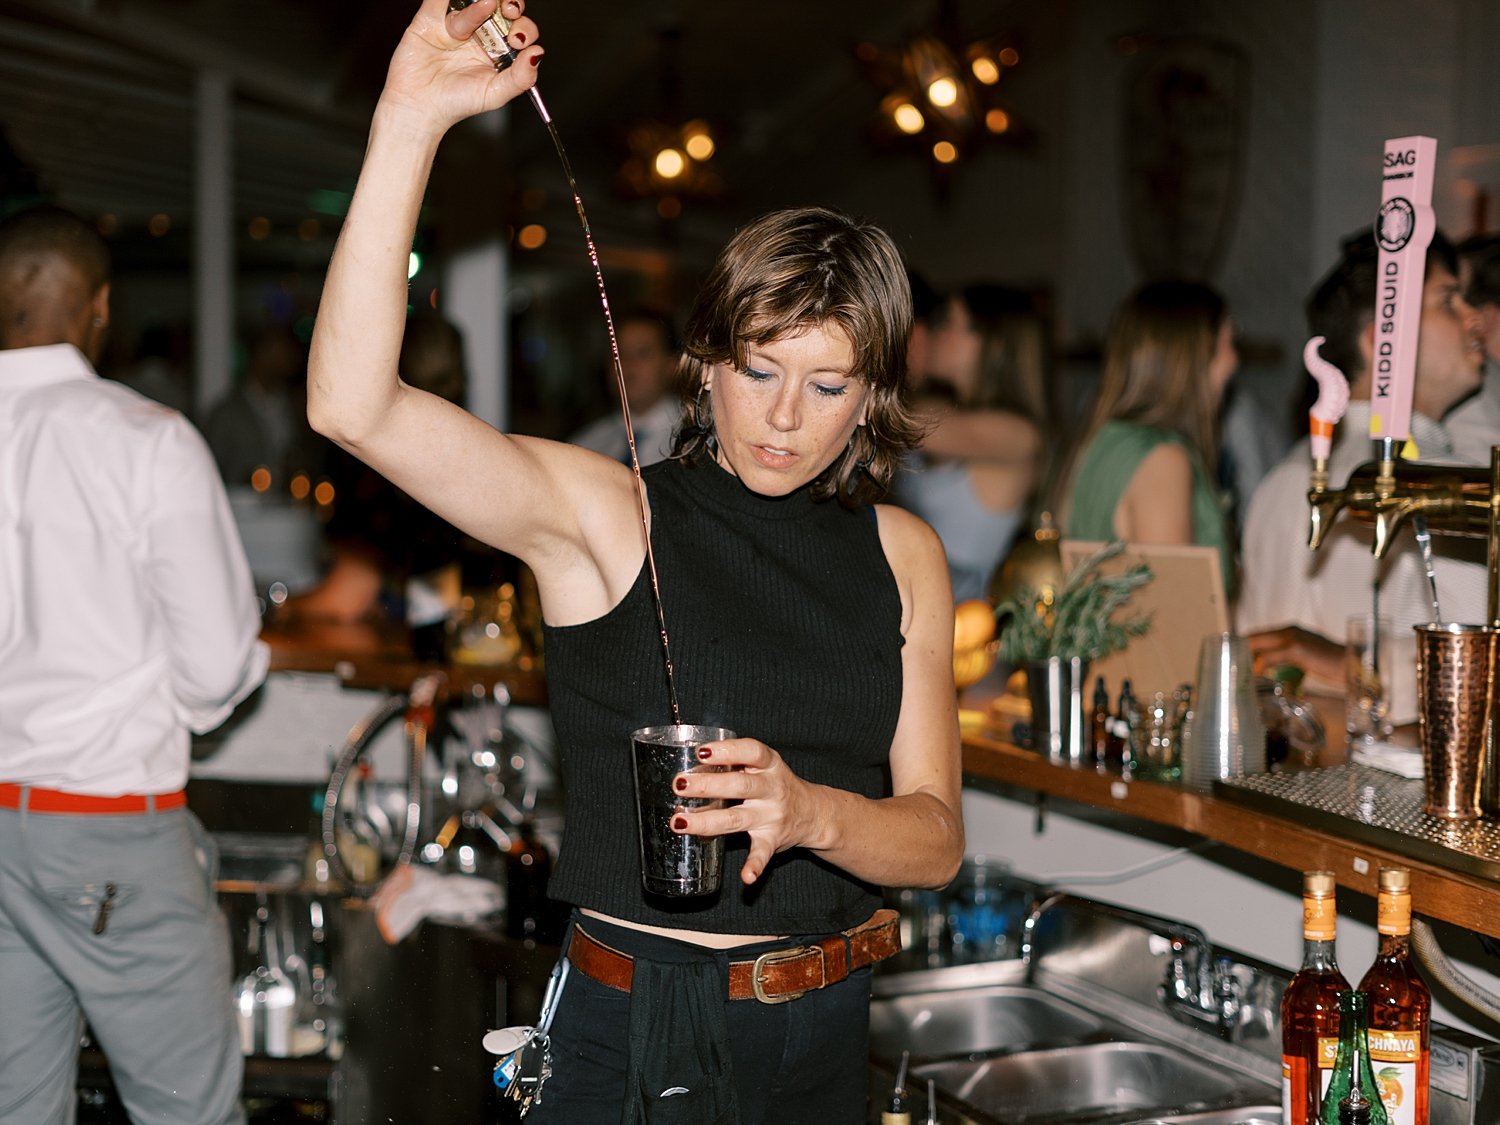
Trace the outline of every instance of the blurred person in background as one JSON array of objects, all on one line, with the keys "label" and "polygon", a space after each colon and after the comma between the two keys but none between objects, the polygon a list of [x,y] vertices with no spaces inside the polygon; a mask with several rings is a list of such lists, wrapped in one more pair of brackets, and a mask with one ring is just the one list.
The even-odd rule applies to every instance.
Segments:
[{"label": "blurred person in background", "polygon": [[[681,348],[670,316],[658,311],[638,307],[617,318],[616,331],[621,372],[629,405],[638,461],[643,467],[668,457],[681,415],[681,402],[673,392]],[[630,464],[629,447],[623,418],[617,404],[615,409],[582,428],[569,439],[571,443]],[[611,365],[609,382],[618,403],[618,393]]]},{"label": "blurred person in background", "polygon": [[209,409],[202,427],[223,479],[230,487],[248,485],[256,468],[269,469],[273,485],[280,487],[294,472],[318,473],[327,443],[316,441],[305,419],[305,350],[287,327],[273,324],[260,327],[249,340],[244,373],[234,386]]},{"label": "blurred person in background", "polygon": [[[437,657],[440,639],[431,635],[434,626],[439,630],[457,604],[462,588],[461,561],[465,551],[464,535],[351,455],[336,449],[330,459],[330,475],[335,485],[333,514],[326,529],[332,557],[329,571],[317,587],[288,599],[276,616],[279,623],[308,618],[346,624],[394,619],[405,623],[421,641],[419,656]],[[402,381],[457,405],[463,405],[468,384],[462,334],[454,324],[437,314],[417,312],[407,318],[397,362]]]},{"label": "blurred person in background", "polygon": [[1044,478],[1046,451],[1057,415],[1052,398],[1051,348],[1046,320],[1036,311],[1030,294],[993,284],[969,284],[938,304],[913,358],[923,366],[911,369],[917,415],[926,428],[919,453],[896,479],[892,499],[930,523],[944,544],[956,601],[986,597],[992,576],[1018,533],[1027,523],[1030,502]]},{"label": "blurred person in background", "polygon": [[129,366],[115,376],[118,381],[151,399],[191,417],[193,413],[191,377],[188,365],[187,328],[154,323],[141,332],[134,357]]},{"label": "blurred person in background", "polygon": [[[1397,672],[1391,675],[1391,721],[1398,725],[1416,718],[1414,625],[1433,620],[1428,582],[1410,524],[1404,524],[1383,561],[1373,558],[1371,528],[1350,518],[1336,519],[1319,551],[1308,550],[1309,509],[1306,497],[1312,468],[1308,439],[1302,439],[1261,484],[1249,508],[1244,535],[1244,582],[1237,610],[1237,629],[1248,636],[1258,669],[1289,661],[1301,665],[1326,688],[1342,690],[1346,623],[1350,617],[1372,613],[1372,589],[1378,579],[1380,615],[1392,618]],[[1457,402],[1478,390],[1484,358],[1479,318],[1460,295],[1454,249],[1439,231],[1428,248],[1415,367],[1410,430],[1422,463],[1461,463],[1442,418]],[[1315,288],[1307,303],[1308,334],[1325,338],[1320,355],[1347,375],[1351,398],[1336,434],[1329,465],[1330,486],[1341,488],[1354,468],[1374,458],[1369,433],[1378,259],[1375,239],[1368,231],[1345,242],[1339,261]],[[1473,554],[1474,542],[1435,535],[1434,566],[1445,619],[1452,621],[1484,621],[1488,612],[1483,548]]]},{"label": "blurred person in background", "polygon": [[1470,464],[1489,464],[1492,446],[1500,442],[1500,235],[1486,235],[1468,239],[1459,247],[1459,284],[1465,299],[1477,315],[1485,358],[1480,389],[1453,409],[1442,421],[1452,437],[1455,456]]},{"label": "blurred person in background", "polygon": [[1228,385],[1239,363],[1225,299],[1208,286],[1184,281],[1159,281],[1143,285],[1127,297],[1115,311],[1106,340],[1103,371],[1090,417],[1061,480],[1059,518],[1067,536],[1080,540],[1217,547],[1227,593],[1234,592],[1234,549],[1223,498],[1215,480],[1219,449],[1219,410]]},{"label": "blurred person in background", "polygon": [[79,1047],[85,1015],[132,1121],[201,1125],[245,1121],[239,1102],[243,1061],[229,994],[231,963],[227,931],[216,901],[216,845],[184,804],[192,733],[212,730],[260,683],[268,664],[250,574],[209,450],[185,417],[96,374],[92,366],[109,319],[108,254],[94,229],[66,211],[44,206],[0,223],[0,1009],[0,1122],[73,1121]]}]

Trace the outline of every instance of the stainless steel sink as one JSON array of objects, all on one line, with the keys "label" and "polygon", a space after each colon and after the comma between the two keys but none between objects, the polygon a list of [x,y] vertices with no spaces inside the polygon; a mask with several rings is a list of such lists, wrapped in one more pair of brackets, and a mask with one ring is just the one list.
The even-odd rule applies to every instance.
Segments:
[{"label": "stainless steel sink", "polygon": [[1267,1105],[1208,1111],[1178,1115],[1156,1116],[1129,1123],[1129,1125],[1282,1125],[1281,1107]]},{"label": "stainless steel sink", "polygon": [[[914,1067],[913,1074],[920,1079],[931,1078],[942,1089],[987,1116],[1013,1123],[1114,1117],[1137,1110],[1145,1121],[1153,1114],[1175,1113],[1235,1103],[1256,1104],[1264,1099],[1265,1087],[1177,1050],[1159,1044],[1120,1041],[1095,1043],[1027,1052],[982,1060],[937,1062]],[[1214,1123],[1223,1125],[1236,1119],[1229,1117]],[[1179,1116],[1155,1120],[1186,1120]]]},{"label": "stainless steel sink", "polygon": [[1029,1045],[1055,1046],[1080,1042],[1110,1026],[1103,1018],[1067,1000],[1025,985],[997,985],[984,988],[920,993],[874,1000],[870,1013],[870,1037],[872,1054],[894,1060],[906,1049],[917,1059],[1009,1050]]}]

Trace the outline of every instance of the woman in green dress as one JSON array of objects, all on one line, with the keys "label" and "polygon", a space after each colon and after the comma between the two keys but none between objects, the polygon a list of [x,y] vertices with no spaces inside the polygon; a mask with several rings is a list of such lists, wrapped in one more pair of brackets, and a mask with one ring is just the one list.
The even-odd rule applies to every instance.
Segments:
[{"label": "woman in green dress", "polygon": [[1101,380],[1089,421],[1061,479],[1059,515],[1068,537],[1081,540],[1125,540],[1132,543],[1212,545],[1219,549],[1227,589],[1232,589],[1233,545],[1214,471],[1218,456],[1218,413],[1228,383],[1239,363],[1224,298],[1206,285],[1162,280],[1138,288],[1117,308],[1109,331]]}]

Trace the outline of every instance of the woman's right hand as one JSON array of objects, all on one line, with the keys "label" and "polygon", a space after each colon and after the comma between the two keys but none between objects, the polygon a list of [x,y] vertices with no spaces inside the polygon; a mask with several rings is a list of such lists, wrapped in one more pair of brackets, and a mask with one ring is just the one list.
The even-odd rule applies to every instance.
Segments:
[{"label": "woman's right hand", "polygon": [[[459,11],[448,11],[448,0],[424,0],[393,54],[381,99],[382,105],[441,133],[460,120],[500,107],[535,86],[542,50],[537,44],[538,28],[524,13],[524,0],[478,0]],[[498,4],[501,15],[512,23],[508,42],[517,57],[514,64],[498,72],[481,47],[470,39],[476,27],[495,14]]]}]

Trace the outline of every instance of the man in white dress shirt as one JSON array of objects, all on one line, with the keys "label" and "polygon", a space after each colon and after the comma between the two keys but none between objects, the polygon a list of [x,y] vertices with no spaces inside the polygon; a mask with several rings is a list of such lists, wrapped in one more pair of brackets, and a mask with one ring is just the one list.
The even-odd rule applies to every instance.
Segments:
[{"label": "man in white dress shirt", "polygon": [[[1404,526],[1379,566],[1372,553],[1372,529],[1344,515],[1337,519],[1318,552],[1308,550],[1310,455],[1305,437],[1259,485],[1250,505],[1242,539],[1243,576],[1236,624],[1248,635],[1259,665],[1287,660],[1300,663],[1327,686],[1342,688],[1342,648],[1349,616],[1371,613],[1372,587],[1378,572],[1380,614],[1392,618],[1397,673],[1391,677],[1391,722],[1398,724],[1415,720],[1415,643],[1412,625],[1433,620],[1429,588],[1410,524]],[[1483,353],[1478,336],[1478,318],[1459,292],[1453,248],[1439,232],[1429,249],[1423,290],[1410,433],[1419,461],[1458,464],[1450,434],[1438,420],[1479,386]],[[1341,487],[1354,467],[1373,459],[1369,430],[1377,255],[1372,236],[1348,241],[1340,260],[1307,302],[1310,334],[1326,337],[1321,355],[1347,374],[1351,398],[1337,432],[1328,468],[1332,487]],[[1444,620],[1483,623],[1488,603],[1482,551],[1474,555],[1471,541],[1434,537],[1435,569]]]},{"label": "man in white dress shirt", "polygon": [[230,1000],[231,952],[214,891],[216,861],[212,840],[185,807],[190,732],[211,730],[262,680],[268,661],[247,565],[217,472],[204,440],[181,416],[92,370],[109,317],[108,251],[93,229],[68,212],[44,206],[0,223],[0,1122],[72,1122],[80,1033],[86,1015],[132,1121],[208,1125],[245,1120],[239,1102],[243,1063]]},{"label": "man in white dress shirt", "polygon": [[[665,314],[642,308],[626,312],[618,319],[616,332],[622,373],[631,414],[638,460],[643,466],[665,459],[671,453],[672,441],[682,411],[677,395],[671,394],[681,350],[673,323]],[[622,416],[617,409],[586,425],[570,438],[570,442],[629,464],[629,448]]]}]

